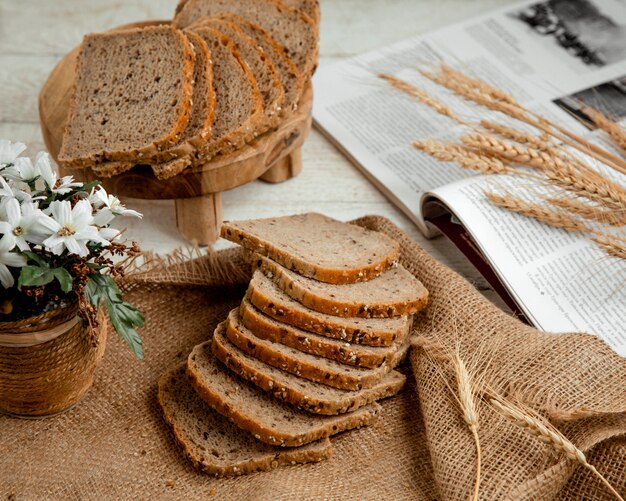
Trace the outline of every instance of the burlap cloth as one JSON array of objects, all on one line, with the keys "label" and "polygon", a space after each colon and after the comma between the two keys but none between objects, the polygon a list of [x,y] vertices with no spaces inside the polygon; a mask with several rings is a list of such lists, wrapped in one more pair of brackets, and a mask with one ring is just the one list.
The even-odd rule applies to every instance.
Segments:
[{"label": "burlap cloth", "polygon": [[[126,298],[144,311],[148,321],[142,331],[147,358],[139,363],[111,332],[104,363],[97,372],[95,385],[76,407],[62,415],[37,421],[0,416],[0,496],[6,499],[256,499],[263,500],[322,499],[362,500],[468,499],[473,481],[476,460],[473,443],[446,380],[448,370],[419,347],[411,355],[415,376],[399,396],[383,401],[384,415],[376,425],[333,438],[334,454],[330,460],[317,464],[293,466],[236,478],[216,479],[196,472],[180,452],[162,418],[156,399],[156,386],[159,375],[172,364],[183,360],[194,345],[207,339],[215,327],[242,298],[246,273],[238,251],[231,250],[185,264],[175,264],[136,275],[124,285]],[[523,325],[490,304],[464,279],[432,258],[387,219],[367,216],[356,223],[385,232],[402,244],[402,263],[420,279],[430,291],[430,309],[416,321],[415,334],[444,343],[458,343],[462,358],[493,390],[522,399],[547,416],[585,452],[591,461],[621,493],[626,493],[626,362],[596,338],[582,334],[560,335],[543,334]],[[487,499],[610,499],[607,491],[579,465],[567,460],[481,403],[480,414],[483,461],[481,497]]]}]

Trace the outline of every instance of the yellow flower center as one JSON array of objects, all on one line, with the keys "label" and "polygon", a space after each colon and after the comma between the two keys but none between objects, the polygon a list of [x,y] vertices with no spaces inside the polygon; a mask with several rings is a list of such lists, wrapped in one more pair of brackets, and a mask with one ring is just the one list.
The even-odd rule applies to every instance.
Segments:
[{"label": "yellow flower center", "polygon": [[58,231],[58,235],[63,237],[68,236],[75,234],[75,231],[72,229],[66,226],[64,226]]},{"label": "yellow flower center", "polygon": [[13,234],[16,236],[20,236],[24,234],[24,229],[20,226],[18,226],[13,229]]}]

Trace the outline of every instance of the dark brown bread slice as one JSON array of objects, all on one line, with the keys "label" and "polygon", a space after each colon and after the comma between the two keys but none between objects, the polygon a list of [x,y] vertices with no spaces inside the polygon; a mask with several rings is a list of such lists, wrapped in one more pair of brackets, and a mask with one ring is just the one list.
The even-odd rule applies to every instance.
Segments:
[{"label": "dark brown bread slice", "polygon": [[285,90],[285,103],[283,107],[283,115],[295,111],[303,91],[304,85],[304,79],[297,67],[285,52],[283,48],[259,25],[241,17],[230,13],[223,13],[216,17],[235,23],[240,27],[247,35],[254,39],[258,46],[263,49],[274,65]]},{"label": "dark brown bread slice", "polygon": [[289,269],[307,277],[323,282],[338,284],[343,284],[370,280],[396,264],[400,254],[399,244],[384,234],[339,221],[317,213],[306,213],[297,215],[262,219],[225,222],[221,228],[221,236],[238,244],[249,250],[270,258]]},{"label": "dark brown bread slice", "polygon": [[188,123],[192,106],[193,76],[195,55],[191,44],[181,31],[164,25],[98,34],[90,34],[85,37],[78,54],[74,88],[69,118],[58,159],[60,164],[69,167],[84,167],[108,160],[128,162],[136,162],[139,154],[149,156],[176,143]]},{"label": "dark brown bread slice", "polygon": [[193,105],[189,122],[182,134],[178,144],[158,153],[150,159],[146,159],[146,163],[155,164],[190,155],[199,147],[204,145],[210,138],[215,117],[216,103],[216,95],[213,83],[213,60],[207,44],[202,37],[189,30],[185,30],[185,34],[194,47],[196,57],[194,73]]},{"label": "dark brown bread slice", "polygon": [[258,24],[272,35],[274,39],[285,48],[288,54],[304,75],[311,75],[317,64],[318,48],[318,27],[315,21],[301,11],[290,6],[278,0],[187,0],[177,13],[174,19],[174,25],[179,28],[187,27],[200,18],[206,16],[212,17],[224,13],[233,13]]},{"label": "dark brown bread slice", "polygon": [[184,363],[165,372],[159,380],[158,397],[166,422],[171,426],[176,440],[190,461],[201,471],[217,476],[242,475],[258,471],[266,471],[285,465],[299,463],[318,462],[331,456],[332,448],[328,437],[301,447],[288,449],[265,444],[255,439],[209,406],[198,395],[189,382],[186,373],[186,364]]},{"label": "dark brown bread slice", "polygon": [[278,287],[302,304],[316,311],[342,317],[384,318],[402,315],[411,315],[426,308],[428,293],[423,284],[403,267],[399,265],[366,282],[359,282],[352,284],[339,285],[323,283],[300,275],[289,270],[277,263],[255,253],[252,258],[256,266],[275,282]]},{"label": "dark brown bread slice", "polygon": [[314,311],[302,305],[278,288],[273,281],[258,270],[254,272],[246,294],[251,303],[263,313],[277,320],[307,331],[352,343],[373,346],[389,346],[400,339],[404,339],[411,326],[411,317],[394,317],[387,319],[342,318]]},{"label": "dark brown bread slice", "polygon": [[398,348],[390,361],[376,368],[365,368],[343,364],[333,360],[303,352],[298,350],[257,336],[249,329],[242,324],[239,317],[238,309],[234,309],[229,316],[226,334],[230,342],[246,353],[274,367],[279,368],[300,377],[336,388],[347,390],[359,390],[377,385],[385,375],[398,365],[403,359],[409,347],[409,338]]},{"label": "dark brown bread slice", "polygon": [[370,368],[376,368],[392,358],[403,338],[388,347],[374,347],[350,343],[344,341],[305,331],[296,327],[278,321],[262,313],[250,302],[248,298],[244,298],[239,308],[239,312],[242,323],[259,337],[294,348],[300,351],[332,359],[344,364]]},{"label": "dark brown bread slice", "polygon": [[[333,416],[315,415],[295,408],[272,398],[257,387],[236,376],[212,355],[210,342],[195,347],[187,360],[187,373],[193,386],[202,399],[221,414],[229,418],[239,427],[253,434],[255,438],[268,444],[293,447],[304,445],[341,432],[370,424],[376,419],[380,412],[381,407],[374,403],[349,413]],[[221,324],[217,332],[225,327]]]},{"label": "dark brown bread slice", "polygon": [[399,371],[392,371],[385,375],[379,383],[371,388],[358,391],[346,391],[304,379],[277,368],[271,366],[247,354],[231,343],[223,333],[219,333],[214,336],[212,348],[216,357],[236,374],[253,383],[276,398],[315,414],[330,415],[340,414],[355,410],[372,402],[395,395],[400,391],[407,379]]}]

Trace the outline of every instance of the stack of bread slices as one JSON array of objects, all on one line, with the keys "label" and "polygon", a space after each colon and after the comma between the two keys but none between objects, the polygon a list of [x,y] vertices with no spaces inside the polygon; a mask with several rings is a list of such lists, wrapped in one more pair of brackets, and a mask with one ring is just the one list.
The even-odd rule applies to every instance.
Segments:
[{"label": "stack of bread slices", "polygon": [[409,349],[412,315],[426,307],[428,292],[416,278],[399,264],[399,245],[387,236],[314,213],[295,216],[225,223],[222,228],[222,236],[243,246],[255,269],[244,299],[215,330],[210,339],[194,348],[183,366],[175,367],[161,377],[159,388],[159,401],[179,443],[197,467],[217,475],[240,474],[272,468],[284,463],[318,461],[330,455],[329,436],[373,423],[384,409],[376,401],[396,394],[404,386],[405,376],[395,369]]},{"label": "stack of bread slices", "polygon": [[137,164],[150,165],[157,178],[165,179],[179,174],[191,166],[204,165],[215,157],[234,151],[277,126],[295,111],[317,65],[320,15],[318,0],[181,0],[171,23],[86,35],[78,53],[69,117],[58,158],[58,163],[67,168],[91,168],[101,177],[109,177],[127,171]]}]

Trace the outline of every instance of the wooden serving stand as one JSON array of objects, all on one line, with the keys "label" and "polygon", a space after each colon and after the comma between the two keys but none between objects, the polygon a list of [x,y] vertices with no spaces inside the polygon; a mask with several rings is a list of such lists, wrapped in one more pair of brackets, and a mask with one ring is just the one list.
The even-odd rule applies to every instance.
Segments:
[{"label": "wooden serving stand", "polygon": [[[309,81],[296,112],[288,117],[276,128],[263,134],[247,145],[232,153],[217,157],[206,164],[187,169],[178,175],[166,180],[157,180],[149,166],[139,165],[124,173],[108,178],[98,178],[90,168],[65,170],[60,168],[62,175],[71,175],[85,182],[100,179],[106,190],[120,196],[143,199],[175,199],[177,227],[186,239],[195,241],[201,245],[212,244],[219,236],[219,229],[222,222],[221,192],[240,186],[258,178],[269,183],[278,183],[289,179],[299,174],[302,168],[301,148],[311,128],[312,88]],[[75,48],[60,61],[49,76],[39,95],[39,111],[42,134],[49,153],[56,162],[67,122],[78,48]],[[116,29],[167,23],[161,20],[127,25]]]}]

